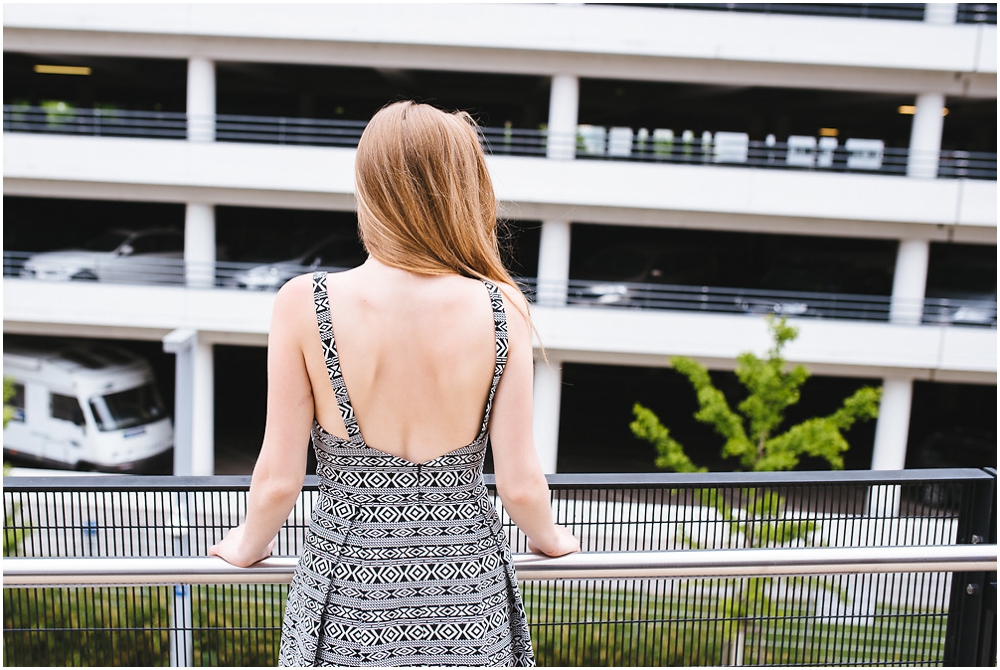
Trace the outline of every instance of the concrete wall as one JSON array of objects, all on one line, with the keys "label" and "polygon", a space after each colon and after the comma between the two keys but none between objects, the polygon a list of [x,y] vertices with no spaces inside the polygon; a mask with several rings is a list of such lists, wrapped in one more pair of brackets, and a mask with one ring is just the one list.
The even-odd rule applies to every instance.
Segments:
[{"label": "concrete wall", "polygon": [[187,58],[193,54],[215,60],[287,62],[539,74],[575,73],[580,76],[713,83],[738,81],[744,85],[810,87],[821,81],[824,88],[886,92],[919,92],[932,90],[953,95],[996,97],[996,25],[937,25],[923,22],[862,20],[809,16],[765,15],[578,5],[282,5],[278,12],[268,5],[155,5],[69,5],[52,12],[43,5],[21,4],[4,7],[4,49],[18,51]]}]

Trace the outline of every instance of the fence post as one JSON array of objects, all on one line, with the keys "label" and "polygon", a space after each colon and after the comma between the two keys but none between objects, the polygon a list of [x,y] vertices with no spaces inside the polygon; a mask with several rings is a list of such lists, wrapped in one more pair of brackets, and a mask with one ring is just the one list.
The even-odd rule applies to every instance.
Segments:
[{"label": "fence post", "polygon": [[[949,604],[944,659],[945,666],[971,667],[995,664],[995,641],[996,573],[964,572],[953,574]],[[987,469],[992,479],[971,482],[961,496],[956,544],[978,544],[996,540],[996,469]]]},{"label": "fence post", "polygon": [[[986,573],[983,595],[983,605],[980,613],[979,624],[979,636],[980,640],[976,665],[995,667],[997,663],[996,647],[997,637],[997,621],[996,617],[997,597],[997,572]],[[997,473],[995,468],[986,468],[985,471],[993,476],[993,492],[990,497],[992,502],[988,541],[995,545],[997,541],[997,518],[996,477]]]},{"label": "fence post", "polygon": [[[169,667],[190,667],[194,666],[193,649],[193,619],[191,586],[187,584],[178,584],[173,586],[173,596],[170,609],[171,621],[169,635]],[[171,520],[173,540],[173,551],[175,556],[191,556],[189,530],[190,524],[188,498],[191,494],[187,492],[178,492],[176,500],[177,506],[173,512]]]}]

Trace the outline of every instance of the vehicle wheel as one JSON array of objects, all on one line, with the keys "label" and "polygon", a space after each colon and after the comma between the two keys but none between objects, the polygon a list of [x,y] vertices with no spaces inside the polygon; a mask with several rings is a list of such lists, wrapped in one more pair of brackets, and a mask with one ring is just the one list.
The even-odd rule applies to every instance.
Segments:
[{"label": "vehicle wheel", "polygon": [[73,281],[95,281],[99,278],[92,272],[88,270],[83,270],[71,276],[70,279]]}]

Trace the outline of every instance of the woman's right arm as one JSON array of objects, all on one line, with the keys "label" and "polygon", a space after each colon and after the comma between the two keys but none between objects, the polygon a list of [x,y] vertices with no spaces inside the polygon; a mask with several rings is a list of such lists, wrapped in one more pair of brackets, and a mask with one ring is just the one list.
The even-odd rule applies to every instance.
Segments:
[{"label": "woman's right arm", "polygon": [[568,529],[553,522],[549,490],[535,450],[532,428],[532,397],[533,371],[531,329],[521,312],[527,313],[527,305],[522,295],[508,288],[504,293],[507,304],[516,303],[521,309],[507,309],[508,340],[509,344],[508,359],[495,396],[491,412],[490,439],[493,451],[496,487],[506,512],[528,538],[530,549],[552,556],[559,556],[581,550],[579,542]]}]

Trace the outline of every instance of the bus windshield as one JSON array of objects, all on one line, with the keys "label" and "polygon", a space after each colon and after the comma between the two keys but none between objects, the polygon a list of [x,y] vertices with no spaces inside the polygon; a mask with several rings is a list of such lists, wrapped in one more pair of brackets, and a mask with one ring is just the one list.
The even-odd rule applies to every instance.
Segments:
[{"label": "bus windshield", "polygon": [[166,413],[156,388],[151,382],[142,386],[94,398],[89,401],[100,431],[119,430],[147,424],[164,418]]}]

